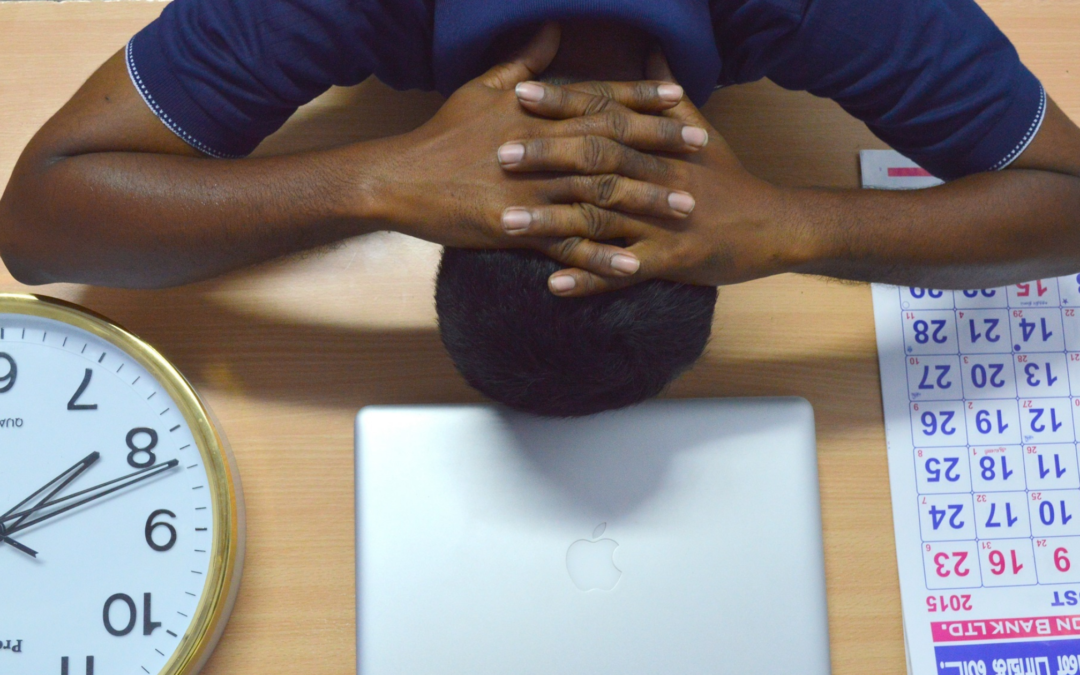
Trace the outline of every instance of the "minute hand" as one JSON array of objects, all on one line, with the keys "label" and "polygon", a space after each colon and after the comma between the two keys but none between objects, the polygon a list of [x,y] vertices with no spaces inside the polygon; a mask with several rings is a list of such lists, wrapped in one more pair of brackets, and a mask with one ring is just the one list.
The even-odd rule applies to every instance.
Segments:
[{"label": "minute hand", "polygon": [[[174,459],[167,462],[150,467],[142,471],[117,478],[62,498],[42,503],[32,509],[8,515],[6,519],[22,517],[44,510],[64,502],[74,501],[46,514],[20,523],[16,526],[7,530],[8,535],[17,532],[32,526],[129,486],[159,475],[179,465],[179,460]],[[76,498],[89,493],[95,493],[87,497],[76,500]]]}]

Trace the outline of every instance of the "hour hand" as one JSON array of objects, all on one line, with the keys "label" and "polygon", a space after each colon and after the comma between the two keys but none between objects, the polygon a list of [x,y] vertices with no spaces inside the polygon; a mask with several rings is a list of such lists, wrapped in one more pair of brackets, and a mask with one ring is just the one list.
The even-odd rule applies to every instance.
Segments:
[{"label": "hour hand", "polygon": [[100,453],[95,451],[80,460],[11,508],[0,517],[0,519],[7,520],[10,515],[61,480],[64,482],[57,489],[41,500],[43,502],[48,500],[50,496],[54,495],[61,489],[72,481],[86,469],[100,458]]}]

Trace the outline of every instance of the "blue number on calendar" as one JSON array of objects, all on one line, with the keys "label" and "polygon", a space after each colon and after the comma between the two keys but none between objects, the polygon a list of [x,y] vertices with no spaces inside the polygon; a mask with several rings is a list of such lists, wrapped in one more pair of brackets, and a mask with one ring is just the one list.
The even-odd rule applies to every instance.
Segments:
[{"label": "blue number on calendar", "polygon": [[1004,368],[1004,363],[990,363],[985,366],[981,364],[974,365],[971,370],[971,374],[972,384],[977,388],[985,388],[988,384],[994,388],[1000,388],[1005,386],[1006,382],[1000,376]]},{"label": "blue number on calendar", "polygon": [[[1040,370],[1040,365],[1033,362],[1027,364],[1024,369],[1028,386],[1036,387],[1040,385],[1042,381],[1037,377]],[[1045,363],[1046,381],[1048,388],[1052,386],[1060,379],[1052,375],[1051,364],[1048,362]]]},{"label": "blue number on calendar", "polygon": [[956,482],[960,480],[962,476],[955,471],[959,461],[959,457],[947,457],[940,460],[936,458],[928,458],[925,463],[925,467],[928,475],[927,482],[932,483],[940,482],[942,475],[942,470],[939,468],[943,462],[948,465],[944,470],[944,477],[947,482]]},{"label": "blue number on calendar", "polygon": [[[1054,455],[1054,467],[1055,477],[1060,479],[1066,472],[1066,468],[1061,466],[1060,457],[1056,452]],[[1045,479],[1053,469],[1044,467],[1044,455],[1038,455],[1038,468],[1040,476],[1040,479]]]},{"label": "blue number on calendar", "polygon": [[979,339],[985,337],[986,341],[991,343],[995,343],[999,341],[1001,336],[995,333],[1000,321],[999,319],[991,318],[986,318],[981,321],[986,326],[985,334],[976,330],[976,319],[969,319],[969,329],[972,344],[978,343]]},{"label": "blue number on calendar", "polygon": [[[1019,325],[1022,332],[1022,339],[1025,343],[1031,338],[1035,331],[1037,324],[1025,318],[1022,318]],[[1045,343],[1054,333],[1047,328],[1047,323],[1046,318],[1040,318],[1042,339]]]},{"label": "blue number on calendar", "polygon": [[[983,297],[990,298],[996,295],[996,289],[981,289],[979,290],[967,290],[963,291],[963,295],[968,298],[974,298],[981,294]],[[1077,278],[1080,278],[1079,274]]]},{"label": "blue number on calendar", "polygon": [[[928,325],[927,321],[919,319],[915,321],[913,325],[915,332],[915,339],[918,344],[927,344],[931,339],[938,344],[944,344],[947,340],[947,336],[941,335],[941,331],[946,327],[946,320],[931,320]],[[933,325],[934,329],[932,335],[930,333],[930,325]]]},{"label": "blue number on calendar", "polygon": [[[1018,516],[1013,516],[1010,503],[1006,502],[1005,507],[1006,527],[1010,528],[1017,523],[1019,519]],[[986,527],[1001,527],[1001,522],[994,520],[996,509],[996,503],[991,502],[989,514],[986,523]]]},{"label": "blue number on calendar", "polygon": [[925,296],[931,298],[937,299],[943,297],[943,291],[931,289],[927,289],[915,287],[910,287],[909,289],[910,293],[913,298],[920,299]]},{"label": "blue number on calendar", "polygon": [[[991,456],[985,456],[980,459],[981,474],[983,479],[987,481],[993,480],[997,477],[995,457]],[[1007,468],[1007,457],[1001,456],[1001,476],[1003,481],[1007,481],[1012,476],[1014,471]]]},{"label": "blue number on calendar", "polygon": [[[1040,519],[1044,525],[1052,525],[1055,521],[1055,511],[1053,503],[1049,501],[1045,501],[1040,504],[1039,513]],[[1067,514],[1065,501],[1061,499],[1060,504],[1061,524],[1066,525],[1074,516]]]},{"label": "blue number on calendar", "polygon": [[932,526],[935,531],[945,522],[945,518],[949,511],[953,512],[948,521],[949,526],[954,529],[961,529],[966,525],[964,521],[958,519],[962,512],[963,508],[963,504],[950,504],[945,507],[949,510],[938,509],[936,505],[932,505],[929,511],[932,521]]},{"label": "blue number on calendar", "polygon": [[[1030,408],[1029,413],[1032,417],[1030,426],[1033,431],[1038,433],[1043,432],[1046,428],[1046,424],[1040,424],[1039,421],[1046,410],[1042,408]],[[1064,422],[1058,422],[1056,418],[1056,409],[1050,408],[1050,423],[1052,432],[1058,431],[1062,426]]]},{"label": "blue number on calendar", "polygon": [[[956,428],[950,425],[955,415],[953,411],[945,411],[937,413],[927,411],[922,413],[921,420],[924,427],[923,433],[928,436],[933,436],[939,429],[943,435],[952,435],[956,433]],[[938,414],[941,418],[940,425],[938,421]]]},{"label": "blue number on calendar", "polygon": [[[933,367],[937,370],[936,387],[943,390],[951,388],[952,382],[944,380],[951,369],[951,365],[937,365]],[[918,386],[919,390],[931,390],[935,389],[935,384],[931,383],[930,370],[931,366],[924,366],[924,372],[921,380]]]},{"label": "blue number on calendar", "polygon": [[[994,429],[994,425],[990,418],[990,412],[987,410],[981,410],[976,413],[976,429],[982,434],[990,434]],[[997,416],[997,433],[1003,433],[1010,426],[1003,421],[1003,414],[1001,410],[996,410]],[[982,459],[993,459],[990,457],[985,457]]]}]

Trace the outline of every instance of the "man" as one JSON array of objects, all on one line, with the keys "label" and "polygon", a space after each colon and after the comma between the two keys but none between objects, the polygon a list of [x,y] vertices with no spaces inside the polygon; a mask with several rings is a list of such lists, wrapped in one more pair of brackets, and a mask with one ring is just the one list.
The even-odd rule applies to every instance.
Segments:
[{"label": "man", "polygon": [[[129,286],[157,286],[189,282],[290,252],[386,227],[466,249],[526,246],[542,251],[566,267],[549,275],[549,289],[562,297],[584,296],[657,278],[709,287],[789,271],[926,286],[979,287],[1071,272],[1080,266],[1080,131],[1060,112],[990,20],[969,0],[863,3],[840,0],[715,0],[490,3],[482,0],[325,2],[179,0],[97,73],[27,146],[0,205],[0,252],[13,275],[32,284],[63,280]],[[692,104],[658,81],[632,86],[562,88],[527,82],[556,56],[558,36],[548,27],[518,59],[463,87],[464,81],[492,61],[501,41],[546,19],[597,19],[634,27],[658,43],[691,100],[701,103],[713,85],[769,77],[786,86],[833,97],[881,137],[951,183],[911,194],[781,189],[749,176]],[[396,87],[433,86],[453,95],[429,124],[401,137],[282,158],[201,160],[245,155],[301,104],[332,84],[354,84],[372,73]],[[652,59],[652,78],[672,79],[659,59]],[[597,102],[599,91],[625,106]]]}]

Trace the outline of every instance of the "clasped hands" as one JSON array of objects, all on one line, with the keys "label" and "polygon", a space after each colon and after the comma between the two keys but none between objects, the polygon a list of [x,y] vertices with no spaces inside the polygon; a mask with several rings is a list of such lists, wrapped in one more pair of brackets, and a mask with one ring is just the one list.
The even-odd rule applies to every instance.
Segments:
[{"label": "clasped hands", "polygon": [[460,88],[427,124],[397,140],[384,154],[395,178],[371,193],[390,195],[380,216],[397,230],[446,245],[479,248],[533,248],[567,266],[549,277],[549,290],[563,297],[582,296],[615,289],[653,278],[703,285],[724,285],[799,268],[809,247],[793,225],[792,206],[786,192],[747,173],[719,134],[684,96],[660,54],[649,60],[649,80],[636,82],[591,82],[558,86],[532,81],[550,62],[558,45],[558,28],[545,27],[521,54]]}]

